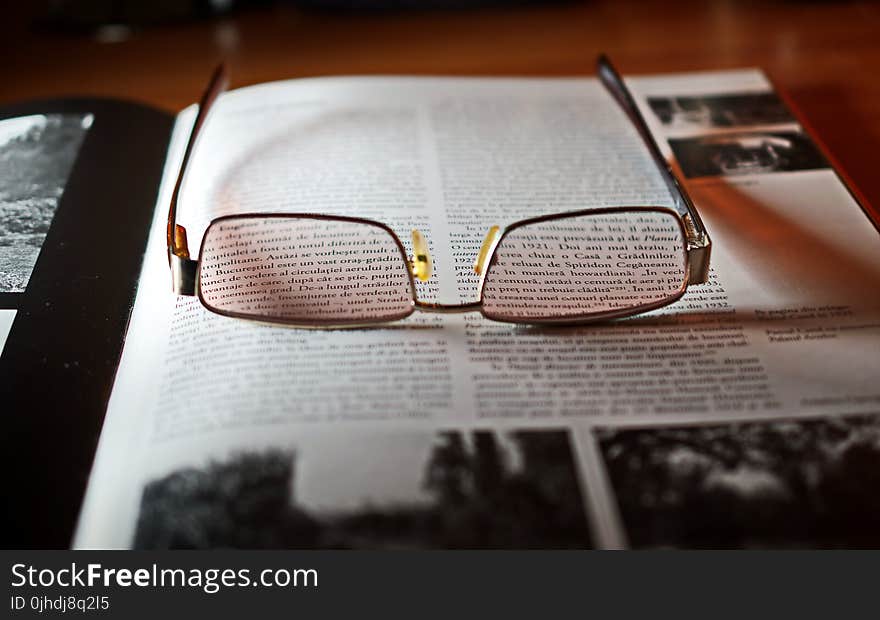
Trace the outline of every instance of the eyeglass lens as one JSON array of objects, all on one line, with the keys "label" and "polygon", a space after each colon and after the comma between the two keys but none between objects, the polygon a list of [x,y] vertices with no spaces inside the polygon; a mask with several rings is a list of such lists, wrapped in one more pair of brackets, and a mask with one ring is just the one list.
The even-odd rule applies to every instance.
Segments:
[{"label": "eyeglass lens", "polygon": [[203,304],[223,314],[273,321],[336,324],[389,321],[404,318],[413,311],[413,297],[407,261],[396,239],[385,229],[371,224],[338,219],[292,216],[250,216],[215,221],[206,232],[202,249],[199,283]]},{"label": "eyeglass lens", "polygon": [[547,220],[520,226],[509,231],[499,243],[485,278],[483,293],[483,312],[489,318],[506,321],[570,320],[662,303],[673,299],[685,289],[686,259],[682,229],[675,215],[660,211],[632,211],[584,215]]}]

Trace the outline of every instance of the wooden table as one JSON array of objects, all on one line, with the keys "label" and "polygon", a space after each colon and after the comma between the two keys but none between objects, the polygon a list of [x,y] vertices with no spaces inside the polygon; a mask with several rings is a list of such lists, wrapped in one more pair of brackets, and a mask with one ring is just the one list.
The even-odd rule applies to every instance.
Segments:
[{"label": "wooden table", "polygon": [[759,66],[789,95],[870,203],[880,206],[880,176],[876,162],[880,145],[880,4],[869,2],[758,2],[746,1],[686,2],[646,2],[634,0],[594,0],[507,8],[417,12],[349,13],[296,10],[291,4],[247,11],[214,21],[156,27],[137,32],[122,42],[108,43],[89,37],[36,32],[28,25],[30,8],[4,8],[0,102],[74,94],[124,97],[175,110],[194,101],[212,65],[222,57],[229,61],[235,86],[298,76],[367,73],[497,75],[589,75],[596,52],[606,50],[625,73],[637,73]]}]

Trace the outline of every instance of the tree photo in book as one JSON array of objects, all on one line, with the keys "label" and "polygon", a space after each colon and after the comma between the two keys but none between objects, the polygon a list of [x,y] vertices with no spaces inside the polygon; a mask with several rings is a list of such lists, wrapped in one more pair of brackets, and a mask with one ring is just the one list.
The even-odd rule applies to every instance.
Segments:
[{"label": "tree photo in book", "polygon": [[212,106],[226,87],[227,77],[222,65],[215,72],[201,100],[171,200],[167,231],[167,250],[175,293],[196,296],[206,308],[221,315],[312,328],[367,326],[403,319],[416,311],[439,313],[480,312],[485,318],[502,322],[544,324],[583,323],[630,316],[671,304],[681,298],[689,284],[704,284],[708,279],[711,243],[693,203],[658,148],[622,79],[605,56],[600,56],[596,67],[603,84],[637,128],[674,200],[675,208],[652,206],[623,206],[571,211],[522,220],[505,227],[491,226],[473,266],[479,278],[479,301],[453,305],[419,300],[415,280],[425,282],[432,276],[432,258],[421,232],[412,230],[413,258],[408,260],[404,246],[389,226],[369,219],[308,213],[238,214],[213,219],[205,232],[197,260],[190,256],[185,229],[177,223],[178,202],[190,158]]},{"label": "tree photo in book", "polygon": [[[294,449],[239,453],[224,461],[178,470],[148,484],[144,488],[133,547],[150,549],[231,547],[288,548],[509,548],[583,548],[592,546],[569,432],[556,429],[530,429],[505,432],[414,431],[385,434],[356,434],[344,438],[309,437],[299,441]],[[349,467],[337,466],[344,452]],[[387,454],[395,450],[398,456],[392,461]]]},{"label": "tree photo in book", "polygon": [[22,117],[0,120],[0,168],[3,172],[0,182],[0,293],[19,293],[25,290],[82,142],[94,116],[87,114],[36,114]]},{"label": "tree photo in book", "polygon": [[831,418],[648,428],[595,430],[633,547],[750,547],[754,548],[837,547],[874,548],[878,546],[877,518],[880,513],[880,415],[862,415]]}]

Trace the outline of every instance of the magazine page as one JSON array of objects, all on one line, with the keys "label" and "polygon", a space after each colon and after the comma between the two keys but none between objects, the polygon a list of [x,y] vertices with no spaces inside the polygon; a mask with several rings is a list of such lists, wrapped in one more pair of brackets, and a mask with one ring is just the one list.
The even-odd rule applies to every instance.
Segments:
[{"label": "magazine page", "polygon": [[[878,235],[823,158],[772,94],[760,71],[745,71],[631,80],[665,154],[675,154],[714,243],[710,282],[690,288],[683,300],[647,315],[606,324],[552,329],[491,322],[478,315],[416,315],[391,326],[318,332],[252,323],[209,313],[196,299],[173,296],[164,249],[164,213],[193,110],[180,114],[132,320],[74,544],[80,547],[508,547],[737,546],[750,522],[711,531],[709,541],[688,539],[726,501],[771,503],[780,522],[811,507],[801,500],[840,472],[834,467],[853,445],[875,460],[880,399],[875,366],[880,312]],[[427,237],[436,275],[419,289],[419,298],[449,303],[475,301],[479,294],[472,264],[488,228],[539,215],[602,206],[673,204],[635,129],[595,79],[328,78],[261,85],[228,93],[212,113],[186,181],[179,215],[194,247],[212,218],[237,213],[309,212],[374,218],[392,227],[410,252],[409,231],[416,227]],[[757,533],[754,544],[793,545],[805,542],[797,530],[771,529]],[[812,468],[806,492],[776,470],[778,460],[797,473],[800,460]],[[829,527],[827,544],[847,544],[846,534]],[[859,491],[841,500],[840,510],[851,510]],[[689,509],[697,525],[682,531]]]}]

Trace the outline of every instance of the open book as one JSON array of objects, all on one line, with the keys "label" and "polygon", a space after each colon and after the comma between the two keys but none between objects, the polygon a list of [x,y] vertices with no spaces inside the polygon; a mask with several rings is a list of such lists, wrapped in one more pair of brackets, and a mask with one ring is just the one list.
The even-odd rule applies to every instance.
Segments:
[{"label": "open book", "polygon": [[[665,156],[674,159],[714,241],[711,279],[671,306],[631,319],[590,326],[545,328],[494,323],[475,315],[417,315],[387,327],[311,332],[212,315],[193,298],[172,295],[165,248],[165,211],[196,109],[183,110],[174,124],[133,310],[75,536],[76,547],[288,547],[293,548],[878,546],[880,454],[880,235],[809,135],[759,70],[628,78],[627,80]],[[361,77],[306,79],[253,86],[224,94],[212,113],[193,158],[177,215],[195,246],[212,218],[244,212],[307,212],[365,217],[387,223],[404,241],[415,227],[428,237],[436,276],[419,287],[420,298],[449,303],[473,301],[478,291],[472,265],[487,228],[532,216],[595,207],[646,204],[671,207],[672,199],[631,123],[595,79],[490,79]]]}]

